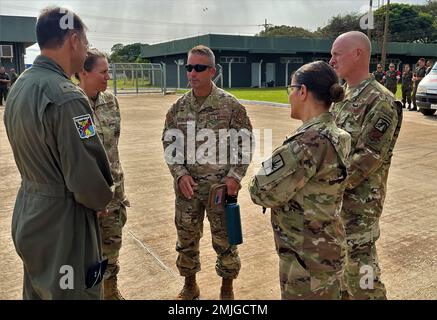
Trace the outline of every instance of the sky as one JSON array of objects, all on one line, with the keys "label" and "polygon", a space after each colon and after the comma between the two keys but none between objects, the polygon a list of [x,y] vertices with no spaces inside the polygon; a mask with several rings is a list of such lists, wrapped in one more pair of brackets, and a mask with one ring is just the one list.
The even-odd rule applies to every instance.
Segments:
[{"label": "sky", "polygon": [[[117,43],[128,44],[138,42],[151,44],[209,33],[244,35],[253,35],[264,30],[265,18],[269,24],[278,25],[286,25],[302,27],[313,31],[326,25],[332,16],[354,12],[362,12],[363,14],[369,10],[369,0],[188,0],[60,0],[56,1],[48,0],[0,0],[0,15],[32,16],[37,17],[42,8],[49,6],[56,5],[68,7],[77,13],[85,23],[89,30],[87,34],[89,41],[92,46],[109,53],[112,46]],[[34,59],[39,53],[39,48],[37,44],[26,49],[25,63],[32,63]],[[427,0],[392,0],[391,3],[425,4]],[[377,9],[385,1],[381,0],[373,0],[373,9]]]}]

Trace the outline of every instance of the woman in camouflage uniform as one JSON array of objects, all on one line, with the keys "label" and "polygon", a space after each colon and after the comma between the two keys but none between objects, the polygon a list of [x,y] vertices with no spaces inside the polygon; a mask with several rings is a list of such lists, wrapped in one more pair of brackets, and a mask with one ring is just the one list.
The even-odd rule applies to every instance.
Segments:
[{"label": "woman in camouflage uniform", "polygon": [[98,135],[106,151],[111,168],[111,173],[114,181],[115,189],[114,197],[111,202],[107,207],[106,213],[100,216],[100,225],[102,237],[102,242],[103,254],[108,260],[108,266],[104,276],[104,300],[123,300],[117,285],[117,275],[120,269],[118,259],[122,241],[122,229],[127,220],[126,207],[130,206],[124,191],[124,175],[119,156],[118,148],[118,144],[120,136],[120,112],[117,98],[111,92],[106,91],[109,78],[109,66],[106,54],[101,52],[96,49],[92,49],[87,52],[87,57],[84,64],[84,71],[77,77],[80,81],[80,85],[89,99]]},{"label": "woman in camouflage uniform", "polygon": [[326,62],[318,61],[303,66],[293,75],[289,94],[291,106],[291,118],[303,120],[303,125],[287,138],[282,145],[275,150],[271,158],[263,163],[259,172],[252,178],[249,188],[252,200],[259,205],[271,209],[271,218],[276,248],[280,261],[280,283],[282,299],[340,299],[340,281],[344,257],[344,230],[340,217],[341,204],[347,176],[347,159],[350,149],[350,135],[336,126],[329,111],[331,103],[341,101],[344,95],[343,89],[338,83],[338,78],[332,68]]}]

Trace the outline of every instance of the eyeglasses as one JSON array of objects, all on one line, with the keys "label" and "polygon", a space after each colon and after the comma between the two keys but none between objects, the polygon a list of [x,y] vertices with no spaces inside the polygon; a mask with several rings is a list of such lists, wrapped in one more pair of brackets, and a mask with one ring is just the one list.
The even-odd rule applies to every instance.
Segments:
[{"label": "eyeglasses", "polygon": [[286,88],[288,96],[289,95],[291,94],[292,90],[292,88],[300,88],[303,86],[300,84],[296,84],[294,85],[288,85]]},{"label": "eyeglasses", "polygon": [[197,72],[203,72],[207,69],[212,67],[208,65],[197,64],[195,65],[187,64],[189,65],[185,65],[185,70],[186,68],[187,72],[191,72],[193,69]]}]

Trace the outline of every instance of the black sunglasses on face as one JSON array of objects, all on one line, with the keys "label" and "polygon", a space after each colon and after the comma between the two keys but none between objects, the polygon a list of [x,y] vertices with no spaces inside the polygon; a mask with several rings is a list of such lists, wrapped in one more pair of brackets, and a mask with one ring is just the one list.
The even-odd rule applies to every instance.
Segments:
[{"label": "black sunglasses on face", "polygon": [[211,66],[207,65],[198,64],[194,65],[188,64],[189,65],[185,65],[185,70],[186,68],[187,72],[191,72],[193,69],[197,72],[202,72],[206,70],[207,68],[211,68]]}]

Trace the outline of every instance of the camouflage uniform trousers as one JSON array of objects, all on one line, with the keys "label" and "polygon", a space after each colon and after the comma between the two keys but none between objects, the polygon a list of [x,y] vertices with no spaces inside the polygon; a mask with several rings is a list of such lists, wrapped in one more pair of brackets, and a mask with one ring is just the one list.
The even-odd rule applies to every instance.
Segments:
[{"label": "camouflage uniform trousers", "polygon": [[108,215],[99,218],[101,232],[103,257],[108,258],[108,265],[104,277],[106,279],[116,277],[120,269],[118,260],[122,242],[122,230],[127,220],[127,213],[125,204],[120,203],[119,208],[110,209]]},{"label": "camouflage uniform trousers", "polygon": [[[379,237],[379,217],[382,211],[382,202],[379,198],[379,191],[375,190],[373,192],[374,198],[370,197],[364,202],[354,200],[356,195],[345,193],[342,211],[342,219],[345,227],[347,243],[344,275],[342,281],[342,289],[345,290],[343,298],[355,300],[386,300],[386,290],[381,278],[381,273],[375,244]],[[368,275],[373,275],[373,281],[370,285],[373,289],[369,287],[369,283],[365,280]],[[366,203],[368,210],[363,210],[361,203]],[[383,199],[386,192],[381,192]],[[373,206],[373,210],[368,209]]]},{"label": "camouflage uniform trousers", "polygon": [[417,90],[419,83],[417,82],[415,82],[413,86],[413,90],[411,99],[412,99],[413,104],[414,108],[417,108],[416,96]]},{"label": "camouflage uniform trousers", "polygon": [[411,107],[412,97],[412,87],[402,87],[402,102],[405,107],[406,101]]},{"label": "camouflage uniform trousers", "polygon": [[223,208],[212,210],[207,209],[208,196],[211,184],[199,184],[198,188],[191,200],[186,199],[179,191],[176,191],[175,210],[175,223],[178,237],[176,245],[176,250],[179,254],[176,263],[181,276],[187,277],[195,274],[201,270],[201,266],[199,256],[199,243],[203,233],[203,223],[205,210],[211,227],[212,243],[214,249],[217,254],[216,267],[217,274],[222,278],[233,279],[237,278],[241,265],[236,245],[229,245],[227,237],[225,214]]},{"label": "camouflage uniform trousers", "polygon": [[339,300],[341,297],[341,281],[343,269],[333,270],[328,271],[319,269],[320,270],[310,269],[305,263],[305,256],[310,256],[312,252],[304,251],[302,256],[295,252],[290,244],[284,239],[284,235],[279,232],[277,227],[277,223],[272,213],[272,224],[274,231],[275,246],[279,257],[279,272],[281,295],[281,300]]},{"label": "camouflage uniform trousers", "polygon": [[387,83],[386,88],[389,90],[395,95],[397,91],[397,85],[396,83],[394,84],[388,84]]}]

